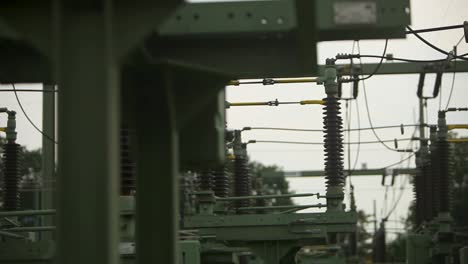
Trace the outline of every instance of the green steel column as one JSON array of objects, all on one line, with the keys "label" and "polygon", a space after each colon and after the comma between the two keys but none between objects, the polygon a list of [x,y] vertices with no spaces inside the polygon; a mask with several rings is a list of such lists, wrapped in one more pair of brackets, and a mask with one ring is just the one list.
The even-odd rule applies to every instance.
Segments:
[{"label": "green steel column", "polygon": [[[42,170],[43,190],[41,194],[41,207],[38,209],[50,209],[54,208],[53,196],[55,188],[55,143],[46,137],[42,137]],[[42,108],[43,114],[42,129],[45,134],[54,139],[55,139],[55,92],[43,92],[43,104]],[[52,216],[43,216],[42,225],[50,226],[53,225]],[[52,91],[56,88],[52,85],[43,85],[43,89],[47,91]],[[40,235],[44,239],[52,239],[52,233],[45,233]]]},{"label": "green steel column", "polygon": [[119,149],[118,145],[119,125],[119,104],[118,65],[114,59],[112,28],[112,8],[110,0],[92,1],[60,1],[55,2],[54,24],[57,49],[54,64],[54,73],[60,88],[58,103],[59,146],[58,153],[59,160],[57,229],[57,264],[114,264],[119,263],[118,245],[119,233],[118,223],[119,219],[118,206]]},{"label": "green steel column", "polygon": [[137,264],[154,264],[158,263],[173,264],[177,263],[177,236],[178,222],[177,217],[178,169],[179,165],[178,142],[178,134],[176,126],[174,89],[171,69],[165,65],[158,68],[154,67],[154,71],[148,71],[146,75],[138,79],[139,83],[133,88],[138,91],[136,108],[137,142],[137,154],[136,233]]},{"label": "green steel column", "polygon": [[459,251],[460,264],[461,263],[468,263],[468,246],[466,246],[462,248]]}]

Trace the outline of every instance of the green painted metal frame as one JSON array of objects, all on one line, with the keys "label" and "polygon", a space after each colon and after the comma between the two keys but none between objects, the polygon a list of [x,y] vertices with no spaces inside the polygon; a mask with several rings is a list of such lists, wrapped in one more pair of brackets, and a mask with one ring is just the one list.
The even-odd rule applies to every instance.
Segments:
[{"label": "green painted metal frame", "polygon": [[217,215],[201,215],[187,216],[184,221],[184,228],[194,228],[199,229],[200,236],[214,237],[214,240],[227,242],[230,247],[245,247],[250,250],[265,263],[278,263],[286,258],[294,258],[294,252],[302,246],[309,245],[322,245],[328,243],[329,236],[339,233],[351,233],[356,232],[356,228],[357,216],[355,212],[327,212],[323,213],[285,214]]},{"label": "green painted metal frame", "polygon": [[[400,74],[404,75],[408,74],[431,73],[438,73],[441,69],[441,63],[423,63],[389,62],[384,62],[380,67],[376,74],[379,75],[385,75]],[[444,73],[458,72],[456,73],[468,72],[468,61],[462,61],[458,60],[445,64],[442,68]],[[354,73],[359,74],[368,75],[374,72],[378,64],[379,63],[363,63],[362,66],[355,60],[354,69]],[[339,74],[345,75],[350,73],[351,66],[348,64],[337,64]],[[319,73],[323,72],[325,66],[320,65],[319,68]]]},{"label": "green painted metal frame", "polygon": [[[33,82],[56,83],[60,86],[58,120],[60,133],[58,191],[58,229],[57,236],[58,248],[57,263],[117,263],[118,223],[118,134],[120,122],[120,97],[122,87],[138,89],[130,84],[120,85],[123,70],[122,65],[127,62],[132,52],[141,49],[143,41],[182,1],[142,1],[138,5],[125,1],[67,1],[53,0],[47,5],[42,2],[30,1],[18,3],[9,3],[0,13],[2,55],[8,55],[0,71],[8,73],[1,82]],[[174,118],[176,102],[172,91],[177,76],[169,70],[161,83],[154,83],[155,87],[147,86],[137,102],[131,109],[136,112],[136,123],[138,138],[138,155],[142,158],[138,175],[140,183],[137,220],[139,224],[137,231],[138,256],[137,263],[176,262],[176,191],[179,156],[178,141],[178,130]],[[315,67],[315,37],[309,33],[315,22],[310,14],[314,8],[310,1],[297,1],[297,21],[300,26],[294,30],[292,41],[281,40],[266,46],[264,39],[258,39],[237,51],[257,60],[248,64],[260,69],[266,65],[275,65],[269,59],[280,50],[289,50],[297,53],[286,53],[282,65],[259,71],[239,73],[246,61],[239,60],[236,66],[225,71],[237,76],[250,76],[260,77],[267,73],[294,76],[313,72]],[[227,57],[215,56],[226,53],[230,46],[225,44],[220,50],[207,50],[217,62],[229,66],[235,63]],[[150,42],[151,52],[160,51],[164,44]],[[154,165],[167,177],[153,178]],[[169,200],[154,203],[154,191]],[[249,56],[259,51],[265,51],[263,56]],[[231,39],[233,46],[246,42]],[[148,126],[147,121],[152,118],[158,121]],[[153,205],[160,205],[161,212],[156,212]],[[165,59],[157,53],[156,59]],[[278,38],[280,33],[272,36]],[[216,45],[222,42],[212,42]]]},{"label": "green painted metal frame", "polygon": [[[141,1],[138,5],[125,1],[64,1],[54,0],[47,3],[33,1],[8,3],[0,12],[2,28],[2,52],[8,55],[2,71],[9,74],[1,82],[32,82],[57,83],[60,87],[59,100],[59,126],[60,136],[59,153],[58,202],[57,263],[118,263],[117,247],[119,230],[118,225],[118,156],[120,68],[122,61],[153,29],[182,1]],[[148,248],[158,256],[141,259],[139,263],[149,263],[160,261],[167,263],[174,263],[176,258],[176,245],[168,243],[168,247],[161,249]],[[176,235],[171,233],[167,238],[158,237],[166,242]],[[176,173],[170,173],[167,178],[175,177]],[[151,230],[152,222],[145,231]],[[143,246],[138,253],[144,253]],[[142,239],[141,244],[149,243]]]},{"label": "green painted metal frame", "polygon": [[227,215],[223,216],[207,215],[198,215],[186,217],[184,224],[184,228],[199,228],[203,234],[216,236],[216,240],[235,241],[268,241],[297,240],[311,238],[326,238],[326,234],[330,232],[335,233],[346,233],[355,231],[356,215],[354,212],[327,212],[325,213],[283,214],[263,214],[241,215]]},{"label": "green painted metal frame", "polygon": [[54,257],[56,250],[55,243],[50,240],[46,240],[34,242],[23,240],[16,239],[5,242],[0,242],[0,263],[19,263],[38,264],[42,264],[51,263],[51,261]]}]

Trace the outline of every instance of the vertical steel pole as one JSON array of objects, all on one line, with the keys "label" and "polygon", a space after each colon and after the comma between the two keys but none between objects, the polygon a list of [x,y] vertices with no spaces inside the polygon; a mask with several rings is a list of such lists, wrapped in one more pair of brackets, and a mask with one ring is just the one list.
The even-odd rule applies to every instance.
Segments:
[{"label": "vertical steel pole", "polygon": [[[39,209],[50,209],[55,208],[54,204],[55,182],[55,143],[46,137],[42,137],[42,181],[41,204]],[[42,124],[42,131],[51,138],[57,140],[55,136],[55,93],[49,91],[54,91],[54,85],[43,85],[43,90],[48,92],[43,92],[42,113],[43,117]],[[44,216],[42,219],[42,225],[46,226],[50,226],[54,225],[53,218],[52,216]],[[42,239],[51,239],[53,232],[46,232],[41,234]]]},{"label": "vertical steel pole", "polygon": [[177,263],[177,256],[178,202],[177,198],[178,190],[179,155],[178,138],[175,112],[175,99],[173,95],[172,72],[167,66],[162,66],[146,73],[147,79],[141,78],[139,84],[133,89],[138,88],[136,109],[137,139],[137,153],[136,232],[136,242],[137,264],[151,264],[162,263],[173,264]]},{"label": "vertical steel pole", "polygon": [[58,101],[58,122],[60,142],[58,152],[59,161],[57,229],[57,264],[112,264],[119,263],[118,245],[119,237],[118,191],[119,167],[119,106],[118,65],[114,56],[114,45],[112,31],[112,0],[105,0],[89,2],[67,1],[55,0],[55,18],[57,49],[54,72],[57,78],[60,91]]}]

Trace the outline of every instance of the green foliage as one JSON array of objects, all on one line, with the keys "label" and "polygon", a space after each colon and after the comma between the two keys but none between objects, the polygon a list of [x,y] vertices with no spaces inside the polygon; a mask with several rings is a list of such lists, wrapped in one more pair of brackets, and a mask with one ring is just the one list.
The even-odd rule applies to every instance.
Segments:
[{"label": "green foliage", "polygon": [[357,245],[358,245],[357,249],[357,253],[359,257],[364,258],[367,256],[370,256],[370,245],[368,245],[368,241],[373,236],[365,229],[366,225],[370,222],[368,218],[368,215],[362,210],[358,210],[357,213]]},{"label": "green foliage", "polygon": [[[259,190],[263,194],[287,194],[292,192],[289,189],[289,185],[284,176],[284,171],[279,167],[275,165],[267,166],[257,162],[249,161],[249,168],[252,176],[253,184],[254,189]],[[283,198],[281,199],[275,199],[271,205],[293,205],[292,199],[288,198]]]},{"label": "green foliage", "polygon": [[462,143],[453,144],[452,153],[452,173],[453,179],[452,184],[452,216],[454,220],[456,226],[466,226],[468,222],[468,144]]},{"label": "green foliage", "polygon": [[398,234],[397,238],[391,242],[387,245],[387,259],[388,261],[393,263],[395,262],[399,262],[404,263],[406,260],[406,236],[401,234]]}]

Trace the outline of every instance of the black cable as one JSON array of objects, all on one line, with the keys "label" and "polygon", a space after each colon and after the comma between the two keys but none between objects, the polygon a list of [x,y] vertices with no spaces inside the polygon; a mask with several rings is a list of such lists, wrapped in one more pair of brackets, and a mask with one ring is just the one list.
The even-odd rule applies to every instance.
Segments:
[{"label": "black cable", "polygon": [[438,27],[430,28],[414,30],[410,30],[405,32],[405,34],[423,33],[439,31],[455,29],[462,28],[464,27],[464,24],[460,24],[462,25],[457,25]]},{"label": "black cable", "polygon": [[[388,39],[386,39],[384,48],[383,53],[381,57],[380,61],[372,73],[366,77],[357,79],[357,81],[363,81],[368,79],[375,75],[377,73],[381,66],[385,57],[386,51],[387,51],[388,43]],[[358,45],[359,47],[359,43],[358,41]],[[360,54],[360,51],[359,52]],[[362,69],[362,66],[361,67]]]},{"label": "black cable", "polygon": [[467,58],[460,56],[455,55],[457,54],[452,54],[439,48],[422,37],[418,34],[412,30],[410,26],[407,26],[407,29],[411,32],[420,40],[428,46],[437,51],[448,56],[451,56],[458,59],[468,61],[468,58]]},{"label": "black cable", "polygon": [[[356,169],[359,158],[360,153],[361,149],[361,142],[360,117],[359,109],[359,105],[356,101],[356,109],[358,124],[358,141],[356,155],[352,170],[348,172],[348,175],[351,176]],[[350,130],[351,132],[351,129]]]},{"label": "black cable", "polygon": [[17,102],[24,115],[31,125],[40,133],[45,137],[56,144],[58,144],[55,140],[46,134],[42,131],[34,124],[25,111],[18,96],[14,83],[11,83],[12,87],[13,87],[13,91],[15,95]]},{"label": "black cable", "polygon": [[[319,142],[313,142],[293,141],[272,140],[251,140],[247,143],[268,143],[287,144],[291,144],[312,145],[322,145],[325,143]],[[343,144],[351,145],[368,144],[375,144],[385,142],[394,142],[394,139],[390,140],[385,140],[373,141],[353,142],[343,142]],[[401,139],[397,139],[400,141],[411,141],[414,139],[412,138],[405,138]]]},{"label": "black cable", "polygon": [[[346,100],[346,105],[345,103],[346,109],[345,107],[346,125],[344,126],[348,127],[347,138],[348,142],[347,151],[347,159],[348,171],[352,170],[351,169],[351,144],[348,143],[351,141],[351,133],[349,130],[351,122],[351,102],[348,101],[350,100]],[[350,185],[352,185],[351,177],[348,174],[347,176],[349,177]]]},{"label": "black cable", "polygon": [[15,89],[17,90],[13,89],[0,89],[0,92],[16,92],[14,91],[19,92],[58,92],[58,90],[47,90],[39,89],[41,90],[31,89]]},{"label": "black cable", "polygon": [[[359,158],[361,147],[360,143],[361,141],[361,136],[360,118],[359,107],[359,103],[357,102],[358,98],[356,98],[356,109],[358,128],[358,141],[356,155],[352,169],[353,170],[348,171],[348,175],[350,180],[350,185],[352,185],[351,177],[357,166],[357,165]],[[356,41],[353,41],[352,52],[353,54],[356,45]],[[353,59],[351,59],[351,66],[353,66]],[[349,127],[347,129],[349,133],[351,130],[351,128]]]},{"label": "black cable", "polygon": [[[454,62],[454,70],[453,74],[451,87],[449,95],[446,106],[446,110],[448,109],[451,99],[454,88],[456,73],[456,59]],[[459,45],[464,38],[465,36],[465,34],[463,34],[459,41],[456,44],[454,48],[454,51],[456,55],[458,45]]]},{"label": "black cable", "polygon": [[[363,83],[363,87],[365,103],[366,108],[367,112],[368,120],[372,131],[377,140],[386,148],[389,150],[394,151],[398,151],[395,149],[390,147],[382,141],[378,135],[373,127],[373,125],[370,113],[368,102],[366,89],[364,80]],[[358,53],[359,54],[361,53],[359,40],[357,43]],[[362,67],[362,59],[360,58],[359,57],[361,69]]]},{"label": "black cable", "polygon": [[425,60],[407,59],[405,58],[391,57],[376,55],[361,55],[357,54],[359,55],[353,55],[357,58],[383,58],[388,60],[401,61],[405,62],[422,63],[432,63],[443,62],[447,61],[447,59],[443,59]]},{"label": "black cable", "polygon": [[454,89],[456,73],[456,60],[454,63],[454,70],[452,80],[451,86],[448,99],[447,100],[446,106],[445,109],[446,110],[448,109],[452,96],[453,91]]},{"label": "black cable", "polygon": [[[407,179],[405,179],[405,181],[401,184],[400,188],[400,192],[399,196],[395,202],[394,203],[386,217],[384,218],[385,220],[389,218],[396,208],[400,201],[403,195],[405,188],[404,188],[407,182]],[[398,163],[401,163],[412,158],[415,154],[414,152],[413,154],[404,159],[403,159]],[[416,127],[413,132],[412,137],[414,137],[416,133],[417,129]],[[412,142],[410,142],[408,146],[406,147],[408,147],[412,146]],[[408,163],[408,168],[409,166],[409,161]],[[397,164],[394,164],[391,166],[395,165]]]},{"label": "black cable", "polygon": [[393,163],[382,168],[383,170],[384,168],[384,170],[394,166],[397,165],[398,165],[410,159],[416,155],[413,152],[412,154],[405,158],[400,160],[400,161]]},{"label": "black cable", "polygon": [[[273,130],[286,131],[307,132],[323,132],[323,129],[310,129],[290,128],[269,127],[245,127],[241,130],[243,131],[254,130]],[[412,124],[408,125],[396,125],[380,126],[371,128],[371,127],[366,128],[362,128],[358,127],[358,128],[345,129],[342,131],[362,131],[376,129],[374,130],[381,129],[393,128],[410,127],[418,127],[421,125],[417,124]]]}]

